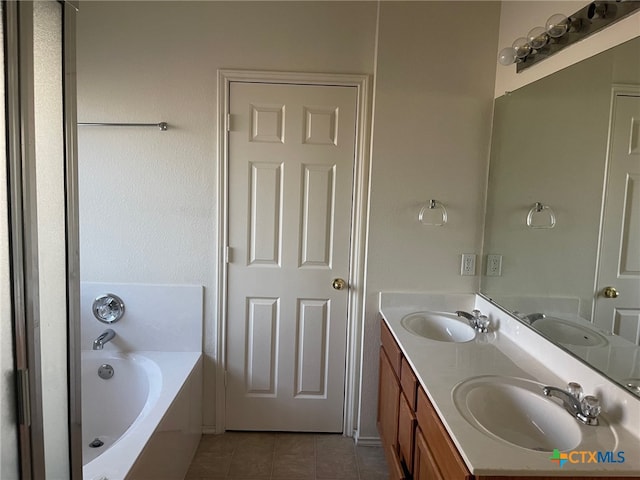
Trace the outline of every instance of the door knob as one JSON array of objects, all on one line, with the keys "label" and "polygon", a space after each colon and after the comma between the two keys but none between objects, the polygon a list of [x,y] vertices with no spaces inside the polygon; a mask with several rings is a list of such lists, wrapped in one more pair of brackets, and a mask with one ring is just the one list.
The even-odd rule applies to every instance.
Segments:
[{"label": "door knob", "polygon": [[343,290],[347,285],[347,284],[344,279],[340,278],[335,278],[332,282],[332,287],[336,290]]},{"label": "door knob", "polygon": [[616,288],[611,286],[610,286],[603,288],[603,294],[605,298],[613,299],[618,297],[620,295]]}]

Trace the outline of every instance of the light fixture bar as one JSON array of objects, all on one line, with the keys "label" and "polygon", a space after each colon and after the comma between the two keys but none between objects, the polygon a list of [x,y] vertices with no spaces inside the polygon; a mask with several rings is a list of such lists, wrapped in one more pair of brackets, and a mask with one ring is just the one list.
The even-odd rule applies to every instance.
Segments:
[{"label": "light fixture bar", "polygon": [[555,15],[550,18],[546,27],[534,27],[527,36],[514,41],[513,47],[503,49],[500,53],[499,62],[505,65],[516,62],[516,72],[520,72],[547,58],[568,46],[579,41],[600,30],[609,26],[633,13],[640,8],[640,1],[635,0],[627,1],[597,1],[589,4],[568,17],[565,25],[554,20],[554,17],[564,17],[560,15]]}]

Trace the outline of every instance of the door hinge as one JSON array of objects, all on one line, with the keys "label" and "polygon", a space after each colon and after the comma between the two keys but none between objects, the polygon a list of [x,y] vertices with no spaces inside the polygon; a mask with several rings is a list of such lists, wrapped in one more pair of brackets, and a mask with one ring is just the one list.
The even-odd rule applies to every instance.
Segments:
[{"label": "door hinge", "polygon": [[30,400],[29,377],[29,373],[27,369],[22,370],[18,369],[17,372],[17,387],[18,409],[18,423],[21,425],[30,426]]},{"label": "door hinge", "polygon": [[224,374],[224,387],[227,388],[227,372],[225,369]]},{"label": "door hinge", "polygon": [[226,130],[227,132],[231,131],[231,121],[232,117],[230,113],[228,113],[226,119]]},{"label": "door hinge", "polygon": [[230,263],[231,259],[231,248],[228,246],[225,247],[224,260],[226,264]]}]

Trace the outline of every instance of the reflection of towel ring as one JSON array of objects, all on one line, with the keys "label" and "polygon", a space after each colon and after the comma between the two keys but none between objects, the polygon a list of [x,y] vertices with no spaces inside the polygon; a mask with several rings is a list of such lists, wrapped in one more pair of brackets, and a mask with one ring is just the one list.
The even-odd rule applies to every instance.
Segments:
[{"label": "reflection of towel ring", "polygon": [[[555,227],[556,223],[556,219],[555,214],[550,207],[539,202],[536,202],[531,208],[528,213],[526,223],[529,228],[536,229],[550,229]],[[545,224],[537,225],[533,224],[533,220],[535,215],[547,210],[549,222]]]},{"label": "reflection of towel ring", "polygon": [[[420,222],[424,225],[431,226],[442,226],[446,224],[448,218],[446,209],[444,205],[440,202],[436,200],[432,199],[427,203],[423,206],[419,213],[418,218]],[[433,223],[424,221],[424,215],[427,209],[431,210],[440,209],[441,211],[441,221]]]}]

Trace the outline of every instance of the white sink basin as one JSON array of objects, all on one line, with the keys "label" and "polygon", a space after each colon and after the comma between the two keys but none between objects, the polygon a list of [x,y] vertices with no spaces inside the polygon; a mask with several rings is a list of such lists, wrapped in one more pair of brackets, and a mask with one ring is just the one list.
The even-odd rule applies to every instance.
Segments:
[{"label": "white sink basin", "polygon": [[410,332],[416,335],[433,340],[444,342],[467,342],[475,339],[475,331],[466,321],[451,313],[423,311],[413,313],[406,316],[401,320],[401,325]]},{"label": "white sink basin", "polygon": [[544,335],[557,342],[567,345],[595,347],[607,345],[607,339],[591,328],[576,323],[553,317],[547,317],[533,322],[532,327]]},{"label": "white sink basin", "polygon": [[543,385],[532,381],[513,377],[483,376],[473,378],[457,385],[452,392],[454,403],[465,419],[479,430],[510,444],[535,451],[572,450],[582,442],[582,430],[578,422],[562,407],[544,396],[542,392]]}]

